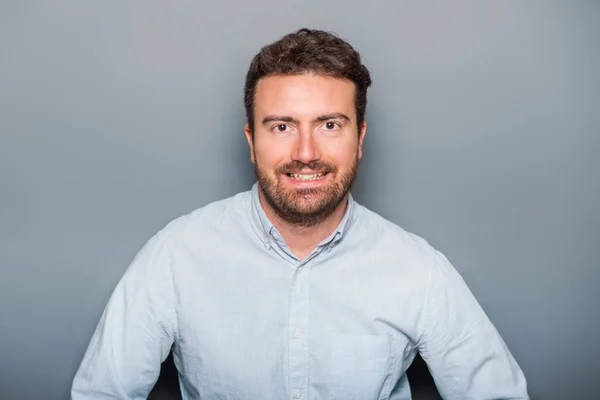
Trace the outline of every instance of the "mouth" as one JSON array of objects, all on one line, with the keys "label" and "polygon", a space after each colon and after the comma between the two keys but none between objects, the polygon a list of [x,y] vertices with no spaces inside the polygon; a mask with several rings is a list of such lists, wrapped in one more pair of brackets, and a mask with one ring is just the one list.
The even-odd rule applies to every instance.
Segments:
[{"label": "mouth", "polygon": [[321,179],[325,177],[325,176],[329,174],[329,172],[318,172],[320,173],[304,174],[286,173],[287,176],[293,180],[302,181],[311,181]]}]

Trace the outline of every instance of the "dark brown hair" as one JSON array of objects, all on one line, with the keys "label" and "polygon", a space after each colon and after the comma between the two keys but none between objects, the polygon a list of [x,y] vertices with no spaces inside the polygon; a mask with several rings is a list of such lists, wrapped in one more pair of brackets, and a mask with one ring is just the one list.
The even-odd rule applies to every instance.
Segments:
[{"label": "dark brown hair", "polygon": [[264,46],[253,59],[247,72],[244,90],[244,100],[247,120],[251,131],[254,132],[254,98],[258,81],[262,78],[279,75],[296,75],[309,73],[331,77],[347,79],[353,82],[355,86],[355,106],[358,126],[363,123],[367,101],[367,90],[371,84],[370,72],[361,62],[360,54],[347,42],[332,33],[320,30],[314,30],[303,28],[293,33],[287,34],[274,43]]}]

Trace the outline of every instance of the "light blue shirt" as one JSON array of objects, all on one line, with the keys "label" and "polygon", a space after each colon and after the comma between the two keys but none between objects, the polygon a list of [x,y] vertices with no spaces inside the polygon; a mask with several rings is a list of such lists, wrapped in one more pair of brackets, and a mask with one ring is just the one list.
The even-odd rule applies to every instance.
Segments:
[{"label": "light blue shirt", "polygon": [[405,373],[418,351],[423,356],[443,398],[461,400],[506,399],[528,399],[525,377],[492,323],[448,260],[423,239],[404,230],[355,202],[350,195],[346,214],[337,229],[302,262],[294,256],[260,206],[256,184],[248,191],[210,204],[171,222],[147,242],[132,262],[110,298],[74,380],[71,395],[73,400],[126,399],[145,399],[158,379],[161,364],[172,348],[179,375],[183,399],[352,400],[412,399]]}]

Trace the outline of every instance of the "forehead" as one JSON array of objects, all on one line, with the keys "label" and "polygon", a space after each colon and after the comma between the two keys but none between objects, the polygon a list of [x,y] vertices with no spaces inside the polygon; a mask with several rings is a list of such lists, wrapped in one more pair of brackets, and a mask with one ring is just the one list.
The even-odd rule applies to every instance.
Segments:
[{"label": "forehead", "polygon": [[258,83],[255,94],[254,105],[256,116],[270,114],[287,115],[313,117],[320,114],[342,112],[354,119],[354,98],[355,88],[353,82],[346,79],[327,77],[309,74],[297,75],[272,76],[261,79]]}]

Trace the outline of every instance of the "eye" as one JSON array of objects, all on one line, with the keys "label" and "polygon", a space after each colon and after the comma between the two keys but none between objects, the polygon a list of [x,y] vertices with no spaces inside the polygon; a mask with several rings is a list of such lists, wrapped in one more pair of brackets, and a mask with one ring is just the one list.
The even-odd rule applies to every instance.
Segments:
[{"label": "eye", "polygon": [[339,124],[335,122],[330,121],[323,124],[323,128],[326,130],[335,130],[339,128]]},{"label": "eye", "polygon": [[273,127],[272,130],[276,132],[285,132],[289,130],[289,126],[286,124],[278,124]]}]

